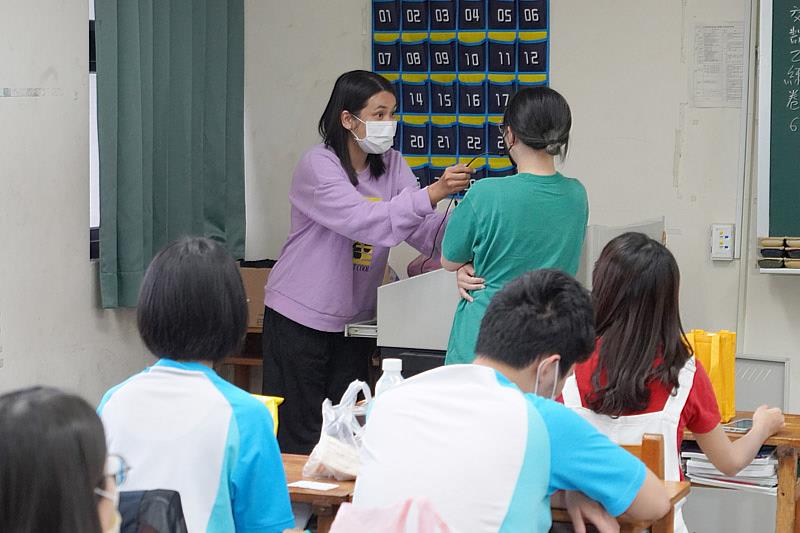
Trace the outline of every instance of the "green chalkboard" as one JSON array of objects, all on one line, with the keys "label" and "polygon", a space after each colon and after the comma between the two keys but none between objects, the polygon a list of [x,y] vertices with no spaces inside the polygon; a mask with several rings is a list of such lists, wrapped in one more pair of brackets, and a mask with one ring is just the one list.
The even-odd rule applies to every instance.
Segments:
[{"label": "green chalkboard", "polygon": [[772,20],[770,153],[769,234],[775,236],[800,236],[800,0],[773,0]]}]

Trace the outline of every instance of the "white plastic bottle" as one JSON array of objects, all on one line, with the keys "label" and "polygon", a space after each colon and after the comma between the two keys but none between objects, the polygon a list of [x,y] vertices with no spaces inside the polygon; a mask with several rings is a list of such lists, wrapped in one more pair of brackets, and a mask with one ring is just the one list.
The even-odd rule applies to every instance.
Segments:
[{"label": "white plastic bottle", "polygon": [[402,360],[394,358],[386,358],[382,360],[382,375],[377,382],[375,388],[375,396],[378,397],[385,391],[397,384],[401,383],[404,379],[401,373],[402,369]]}]

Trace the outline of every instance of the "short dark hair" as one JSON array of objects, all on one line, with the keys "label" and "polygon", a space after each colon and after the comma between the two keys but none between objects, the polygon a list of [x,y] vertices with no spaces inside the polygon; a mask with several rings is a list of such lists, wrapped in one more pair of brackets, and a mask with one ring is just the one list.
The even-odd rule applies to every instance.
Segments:
[{"label": "short dark hair", "polygon": [[155,356],[181,360],[204,360],[217,361],[239,352],[246,333],[247,321],[246,298],[240,274],[233,259],[221,245],[210,239],[201,237],[184,237],[167,245],[155,256],[147,270],[141,287],[137,309],[137,322],[140,334],[146,346]]},{"label": "short dark hair", "polygon": [[678,388],[678,374],[692,354],[685,337],[680,317],[679,302],[680,272],[675,258],[664,245],[641,233],[629,232],[612,239],[604,248],[593,270],[593,297],[598,335],[601,339],[598,365],[592,377],[592,392],[587,398],[587,407],[598,413],[616,417],[626,412],[644,410],[649,403],[650,395],[649,382],[658,380],[672,390]]},{"label": "short dark hair", "polygon": [[[323,139],[324,144],[332,149],[339,159],[348,176],[350,181],[354,186],[358,184],[356,172],[351,162],[348,147],[348,143],[352,133],[341,125],[341,115],[344,110],[356,115],[362,111],[371,97],[378,93],[385,91],[395,94],[392,84],[385,78],[370,71],[354,70],[343,74],[336,80],[332,93],[318,124],[318,130]],[[383,154],[367,154],[371,178],[377,178],[385,173],[386,168]]]},{"label": "short dark hair", "polygon": [[71,533],[75,532],[100,533],[101,528],[94,488],[105,488],[104,472],[106,457],[105,435],[101,421],[92,407],[83,399],[52,388],[36,387],[11,392],[0,396],[0,531],[13,532],[36,532]]},{"label": "short dark hair", "polygon": [[476,354],[505,364],[516,369],[526,368],[540,358],[559,353],[561,357],[560,371],[563,378],[575,363],[585,361],[594,350],[595,336],[591,299],[587,290],[568,274],[554,269],[543,269],[524,274],[509,283],[493,297],[481,323],[476,349]]},{"label": "short dark hair", "polygon": [[536,150],[545,150],[549,155],[566,157],[569,143],[569,137],[572,121],[570,108],[564,97],[552,88],[540,86],[521,89],[512,98],[508,105],[504,115],[504,125],[511,127],[515,136],[524,144]]}]

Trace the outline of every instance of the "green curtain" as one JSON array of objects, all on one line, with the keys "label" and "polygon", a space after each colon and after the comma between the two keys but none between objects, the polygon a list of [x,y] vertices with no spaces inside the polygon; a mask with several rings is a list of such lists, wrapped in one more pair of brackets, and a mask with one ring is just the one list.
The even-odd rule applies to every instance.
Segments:
[{"label": "green curtain", "polygon": [[184,235],[204,235],[224,243],[235,258],[244,257],[245,231],[243,129],[244,72],[244,0],[95,0],[96,28],[98,120],[100,171],[100,282],[102,307],[135,307],[141,279],[153,255],[167,242]]}]

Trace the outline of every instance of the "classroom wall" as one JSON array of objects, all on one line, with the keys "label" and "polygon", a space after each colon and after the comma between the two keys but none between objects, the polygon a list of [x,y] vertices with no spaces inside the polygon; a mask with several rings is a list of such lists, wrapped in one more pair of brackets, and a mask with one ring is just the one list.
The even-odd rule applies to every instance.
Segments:
[{"label": "classroom wall", "polygon": [[317,124],[337,77],[344,71],[369,67],[371,60],[371,4],[365,0],[340,0],[332,3],[315,0],[294,0],[277,4],[260,0],[245,0],[245,138],[247,221],[246,255],[250,259],[277,258],[289,230],[289,208],[287,197],[293,169],[302,154],[311,146],[320,141]]},{"label": "classroom wall", "polygon": [[89,222],[88,99],[88,1],[54,2],[47,0],[27,0],[23,2],[4,2],[0,23],[0,96],[5,88],[22,95],[24,89],[36,89],[39,96],[0,97],[0,185],[0,247],[0,392],[35,384],[56,385],[80,394],[95,404],[106,389],[145,366],[150,360],[138,338],[132,310],[106,311],[99,309],[96,264],[89,262],[88,235]]},{"label": "classroom wall", "polygon": [[[572,146],[563,172],[581,179],[588,189],[591,207],[591,223],[617,225],[663,215],[667,220],[669,244],[679,260],[683,274],[684,317],[686,326],[716,329],[736,327],[738,263],[713,264],[707,255],[709,226],[712,222],[733,222],[736,216],[736,181],[739,128],[739,110],[688,108],[689,28],[693,20],[744,20],[744,1],[716,0],[673,2],[626,0],[587,2],[580,0],[552,1],[552,41],[551,64],[552,86],[565,93],[575,113]],[[318,138],[314,129],[336,76],[347,69],[370,66],[370,1],[354,0],[332,3],[297,0],[281,10],[272,10],[259,1],[246,2],[246,135],[248,202],[248,258],[277,257],[288,230],[289,208],[286,198],[292,169],[301,153]],[[405,246],[393,251],[390,263],[401,275],[416,252]],[[676,166],[676,130],[683,132]],[[302,32],[296,31],[300,20],[309,26]],[[297,62],[285,60],[288,49]]]},{"label": "classroom wall", "polygon": [[786,410],[795,413],[800,412],[800,356],[798,349],[800,345],[800,329],[797,324],[800,313],[800,276],[759,274],[756,261],[759,256],[756,231],[756,212],[757,192],[754,184],[751,199],[749,254],[746,264],[746,285],[744,295],[744,327],[740,329],[744,334],[741,352],[746,355],[758,358],[788,362],[789,386],[789,396]]},{"label": "classroom wall", "polygon": [[[563,92],[572,106],[575,121],[570,156],[564,168],[565,173],[579,177],[587,187],[591,208],[590,223],[615,225],[662,215],[666,217],[668,244],[680,266],[682,276],[681,305],[685,328],[730,329],[739,332],[739,355],[760,359],[789,361],[789,392],[785,409],[800,413],[800,356],[800,329],[795,326],[800,312],[800,278],[759,274],[757,268],[755,159],[754,138],[744,147],[750,157],[744,187],[744,225],[737,225],[736,200],[741,128],[739,109],[693,109],[689,92],[693,23],[746,21],[750,0],[686,0],[679,2],[624,0],[591,3],[578,0],[551,1],[553,45],[551,56],[552,86]],[[709,257],[709,225],[718,222],[734,222],[743,235],[742,259],[729,262],[712,262]],[[757,94],[752,93],[750,113],[754,114]]]},{"label": "classroom wall", "polygon": [[[551,85],[563,92],[571,104],[575,120],[570,154],[563,171],[583,180],[589,193],[592,223],[615,225],[665,215],[670,246],[677,258],[683,275],[682,302],[685,327],[738,329],[744,354],[763,357],[790,357],[800,340],[800,333],[791,326],[800,309],[800,279],[757,275],[752,254],[745,254],[744,323],[737,324],[740,261],[713,264],[708,257],[708,235],[711,222],[736,222],[736,178],[740,128],[738,110],[690,108],[688,94],[692,23],[745,20],[746,0],[717,0],[585,2],[581,0],[552,1]],[[136,338],[130,313],[95,310],[94,267],[84,260],[85,114],[83,5],[47,10],[41,1],[14,8],[0,39],[15,45],[1,47],[0,54],[30,55],[34,62],[12,62],[18,86],[36,86],[54,64],[70,64],[69,75],[76,100],[63,96],[11,102],[0,100],[4,116],[0,154],[37,154],[47,145],[52,158],[1,158],[12,163],[7,173],[17,194],[0,195],[0,221],[14,220],[15,231],[5,222],[0,229],[18,256],[39,257],[40,261],[2,263],[3,294],[13,290],[13,297],[0,299],[1,387],[10,381],[45,379],[68,382],[80,374],[54,354],[65,353],[85,367],[101,370],[90,396],[147,360]],[[248,222],[247,257],[253,259],[278,256],[289,227],[288,189],[292,170],[302,152],[319,139],[315,127],[337,75],[352,68],[370,68],[370,3],[366,0],[327,2],[296,0],[275,9],[267,2],[245,1],[245,137]],[[47,215],[66,199],[77,206],[70,224],[48,224]],[[406,246],[393,251],[390,264],[401,274],[415,253]],[[41,367],[18,358],[32,348],[49,355]],[[65,343],[65,332],[81,329],[90,342]],[[81,30],[49,31],[64,15]],[[46,258],[58,257],[61,267],[52,273],[39,250],[50,250]],[[791,395],[789,408],[800,411],[800,394]],[[44,321],[56,337],[38,334]],[[21,306],[41,320],[29,321]],[[54,288],[66,298],[48,298]],[[800,377],[800,363],[794,365],[794,377]],[[753,228],[748,243],[755,249]],[[38,303],[50,299],[50,308]]]},{"label": "classroom wall", "polygon": [[[248,259],[277,258],[289,230],[289,208],[287,197],[293,169],[303,152],[320,140],[317,130],[317,124],[337,77],[348,70],[371,68],[371,3],[367,0],[342,0],[335,2],[320,2],[316,0],[294,0],[276,9],[267,2],[256,0],[245,0],[245,142],[247,211],[247,230],[246,253]],[[409,246],[403,244],[392,250],[389,264],[405,278],[406,266],[418,253]]]},{"label": "classroom wall", "polygon": [[[592,223],[621,224],[654,216],[666,215],[670,243],[683,272],[683,312],[686,327],[739,329],[743,353],[759,357],[792,359],[800,334],[793,325],[800,308],[800,279],[758,274],[755,266],[755,194],[748,194],[751,213],[743,292],[744,322],[736,326],[740,261],[713,264],[707,256],[709,223],[734,221],[739,124],[737,110],[689,108],[688,73],[692,21],[744,20],[745,0],[686,0],[682,3],[628,0],[599,3],[563,0],[552,3],[552,85],[568,96],[575,118],[572,147],[563,172],[581,178],[589,191]],[[151,361],[137,337],[131,310],[103,311],[97,307],[96,265],[88,261],[88,119],[86,1],[57,4],[41,0],[5,5],[0,23],[0,89],[44,89],[29,97],[0,97],[0,157],[4,190],[0,198],[0,239],[4,252],[0,267],[0,390],[36,383],[49,383],[80,391],[90,399]],[[368,0],[329,2],[296,0],[277,10],[264,1],[246,0],[246,134],[249,258],[277,257],[289,226],[287,194],[292,169],[301,153],[317,140],[316,123],[337,75],[348,69],[370,67]],[[392,253],[392,264],[401,272],[415,253],[404,248]],[[800,394],[791,394],[788,408],[800,411]],[[793,365],[792,378],[800,378],[799,363]]]},{"label": "classroom wall", "polygon": [[560,0],[551,3],[552,19],[551,86],[564,93],[572,108],[574,121],[570,153],[563,172],[581,179],[587,188],[590,204],[590,224],[621,225],[653,217],[666,216],[668,244],[680,265],[682,276],[682,311],[685,328],[735,329],[739,262],[716,263],[709,260],[709,224],[716,222],[735,222],[737,165],[740,139],[739,109],[699,109],[691,107],[688,82],[691,63],[691,31],[694,21],[715,22],[745,19],[744,2],[727,0],[687,0],[683,2],[638,1],[590,2]]}]

